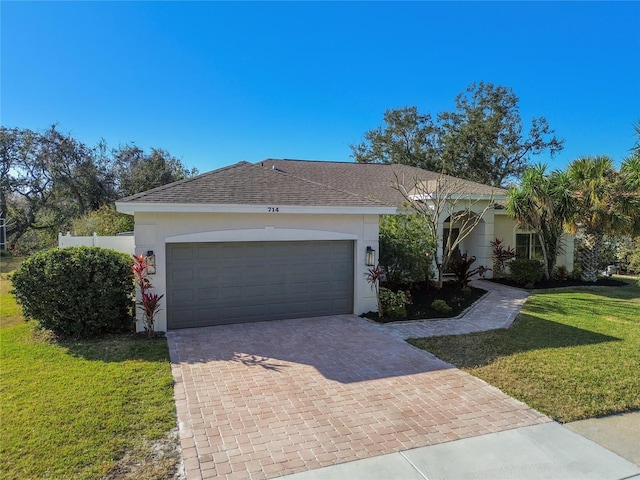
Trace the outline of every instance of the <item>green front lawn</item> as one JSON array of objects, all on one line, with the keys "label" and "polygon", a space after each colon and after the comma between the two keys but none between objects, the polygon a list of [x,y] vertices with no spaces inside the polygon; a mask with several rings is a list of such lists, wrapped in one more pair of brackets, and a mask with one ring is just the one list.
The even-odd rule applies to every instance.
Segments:
[{"label": "green front lawn", "polygon": [[557,420],[565,422],[640,409],[640,287],[630,283],[623,287],[577,287],[569,289],[540,291],[531,295],[517,319],[510,329],[462,335],[409,340],[413,344],[426,350],[499,388],[503,391]]},{"label": "green front lawn", "polygon": [[[135,335],[112,337],[89,341],[69,341],[53,343],[31,323],[25,323],[9,292],[10,286],[3,272],[0,289],[0,312],[2,320],[0,331],[0,423],[2,430],[0,445],[0,471],[5,479],[88,479],[109,478],[164,479],[173,476],[178,457],[172,449],[176,442],[171,436],[176,425],[172,378],[166,341],[161,338],[150,341]],[[169,452],[163,456],[159,451]]]}]

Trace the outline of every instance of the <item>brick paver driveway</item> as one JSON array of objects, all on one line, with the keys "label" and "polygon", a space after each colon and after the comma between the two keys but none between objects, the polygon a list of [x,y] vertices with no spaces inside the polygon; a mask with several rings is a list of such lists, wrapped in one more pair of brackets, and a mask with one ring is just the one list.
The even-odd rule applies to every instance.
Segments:
[{"label": "brick paver driveway", "polygon": [[481,381],[386,333],[384,329],[356,316],[338,316],[179,330],[168,333],[174,378],[180,436],[187,479],[212,478],[270,478],[329,465],[512,428],[548,422],[548,418]]}]

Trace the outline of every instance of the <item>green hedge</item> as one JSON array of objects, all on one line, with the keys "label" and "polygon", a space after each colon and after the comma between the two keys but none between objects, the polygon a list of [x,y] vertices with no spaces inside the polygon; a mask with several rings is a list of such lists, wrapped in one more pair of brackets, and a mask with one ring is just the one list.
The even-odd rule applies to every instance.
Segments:
[{"label": "green hedge", "polygon": [[527,288],[531,288],[544,277],[544,269],[542,264],[539,260],[521,259],[516,259],[509,262],[510,279],[514,281],[514,282]]},{"label": "green hedge", "polygon": [[134,286],[131,277],[131,256],[111,250],[94,247],[69,247],[52,249],[38,253],[25,260],[20,267],[12,276],[15,298],[22,307],[25,318],[36,320],[42,328],[50,329],[58,335],[86,337],[129,330],[133,328],[133,302]]}]

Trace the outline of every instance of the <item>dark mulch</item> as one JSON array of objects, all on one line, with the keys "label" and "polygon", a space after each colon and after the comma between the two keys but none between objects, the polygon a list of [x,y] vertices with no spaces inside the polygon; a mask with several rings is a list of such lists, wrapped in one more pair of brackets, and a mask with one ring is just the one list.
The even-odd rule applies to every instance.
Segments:
[{"label": "dark mulch", "polygon": [[[443,284],[442,290],[432,284],[428,285],[424,283],[417,284],[409,288],[395,287],[386,287],[396,291],[400,289],[405,290],[409,290],[411,294],[412,304],[406,306],[407,314],[407,318],[387,317],[379,318],[377,312],[369,312],[361,315],[379,323],[424,319],[434,319],[455,317],[465,310],[486,293],[486,290],[473,287],[469,287],[463,290],[458,289],[450,282]],[[430,304],[437,299],[444,300],[453,310],[447,314],[433,310]]]},{"label": "dark mulch", "polygon": [[[551,280],[538,282],[532,287],[526,289],[545,289],[580,286],[603,286],[620,287],[628,284],[624,281],[612,278],[603,277],[598,279],[596,283],[590,282],[585,282],[581,280],[572,279],[560,280]],[[508,279],[503,278],[499,279],[488,279],[490,281],[517,288],[524,288],[524,287]]]}]

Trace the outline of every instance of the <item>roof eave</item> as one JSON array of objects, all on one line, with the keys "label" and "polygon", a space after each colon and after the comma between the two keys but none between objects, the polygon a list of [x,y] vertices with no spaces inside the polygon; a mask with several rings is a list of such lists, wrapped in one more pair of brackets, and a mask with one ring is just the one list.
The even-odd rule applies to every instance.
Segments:
[{"label": "roof eave", "polygon": [[[497,202],[498,201],[502,201],[506,199],[506,195],[495,193],[491,194],[487,193],[479,194],[473,194],[457,193],[453,195],[450,195],[451,201],[464,201],[462,200],[479,201],[484,200]],[[427,193],[421,193],[417,194],[413,194],[409,195],[409,199],[416,201],[433,201],[433,194]]]},{"label": "roof eave", "polygon": [[129,214],[146,212],[151,213],[266,213],[275,215],[280,214],[394,214],[398,212],[396,207],[382,205],[378,206],[315,206],[293,205],[272,205],[230,204],[207,204],[142,202],[128,201],[126,202],[116,202],[116,208],[118,212]]}]

